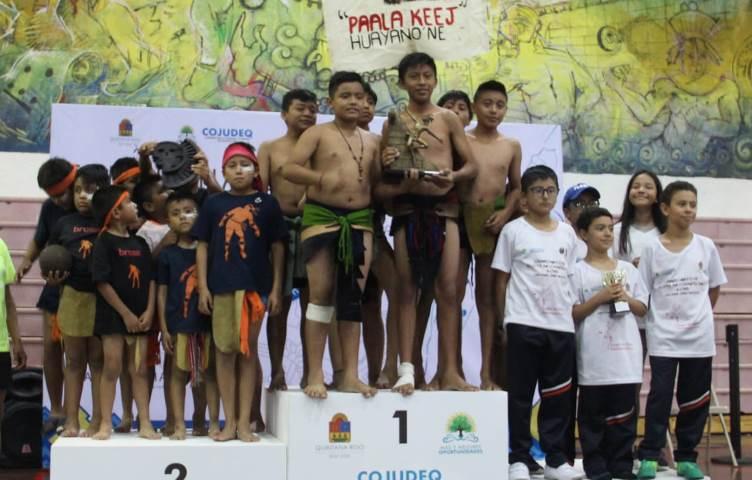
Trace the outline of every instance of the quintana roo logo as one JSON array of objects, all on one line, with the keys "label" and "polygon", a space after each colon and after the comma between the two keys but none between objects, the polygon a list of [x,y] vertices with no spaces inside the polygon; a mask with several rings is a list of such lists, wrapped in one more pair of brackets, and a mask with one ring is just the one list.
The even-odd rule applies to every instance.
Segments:
[{"label": "quintana roo logo", "polygon": [[351,423],[346,415],[342,413],[338,413],[334,415],[329,423],[329,443],[350,443],[351,439]]},{"label": "quintana roo logo", "polygon": [[220,221],[219,226],[224,227],[225,235],[225,242],[224,255],[225,261],[229,261],[230,250],[232,239],[237,236],[239,252],[241,258],[245,260],[247,256],[246,249],[246,236],[245,238],[246,223],[252,230],[257,239],[260,235],[260,230],[255,221],[256,207],[250,203],[243,206],[234,208],[226,213]]}]

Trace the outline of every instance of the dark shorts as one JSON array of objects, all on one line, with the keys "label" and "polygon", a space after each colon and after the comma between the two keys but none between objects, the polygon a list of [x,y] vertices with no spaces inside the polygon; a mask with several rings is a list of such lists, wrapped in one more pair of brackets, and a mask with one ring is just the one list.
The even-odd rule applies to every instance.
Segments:
[{"label": "dark shorts", "polygon": [[61,287],[45,285],[43,288],[35,308],[51,313],[56,313],[59,305]]},{"label": "dark shorts", "polygon": [[0,390],[6,390],[10,387],[11,381],[12,367],[11,356],[10,352],[0,352]]}]

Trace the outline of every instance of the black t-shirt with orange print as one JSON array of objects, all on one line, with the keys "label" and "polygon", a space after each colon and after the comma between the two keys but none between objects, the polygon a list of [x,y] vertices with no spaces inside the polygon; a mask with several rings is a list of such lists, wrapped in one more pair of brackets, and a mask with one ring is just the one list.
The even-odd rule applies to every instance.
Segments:
[{"label": "black t-shirt with orange print", "polygon": [[196,267],[196,250],[183,248],[177,245],[171,245],[161,251],[158,258],[157,277],[157,284],[167,286],[166,312],[167,328],[170,333],[190,333],[207,332],[211,330],[210,317],[200,313],[198,309],[198,287]]},{"label": "black t-shirt with orange print", "polygon": [[276,199],[269,194],[258,192],[251,195],[239,196],[224,192],[209,197],[202,207],[192,231],[194,238],[209,243],[208,254],[208,282],[210,291],[214,294],[228,293],[236,291],[254,291],[263,296],[270,294],[273,277],[270,255],[272,242],[286,241],[288,234],[281,209]]},{"label": "black t-shirt with orange print", "polygon": [[[145,311],[148,305],[149,285],[154,279],[151,252],[145,240],[139,236],[119,237],[104,231],[96,240],[92,257],[92,278],[95,283],[109,283],[126,306],[138,317]],[[114,308],[97,292],[95,335],[129,334],[122,318]]]},{"label": "black t-shirt with orange print", "polygon": [[100,224],[91,216],[86,216],[76,212],[60,218],[54,226],[48,244],[60,244],[69,251],[73,258],[73,265],[69,276],[66,280],[65,284],[79,291],[86,292],[94,292],[95,288],[91,278],[91,272],[90,267],[94,243],[100,230]]}]

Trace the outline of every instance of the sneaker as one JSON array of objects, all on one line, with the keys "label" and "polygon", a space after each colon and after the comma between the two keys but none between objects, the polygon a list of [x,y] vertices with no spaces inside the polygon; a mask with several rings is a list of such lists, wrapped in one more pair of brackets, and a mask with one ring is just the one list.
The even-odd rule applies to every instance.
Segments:
[{"label": "sneaker", "polygon": [[706,477],[699,467],[695,462],[684,461],[680,461],[676,463],[676,467],[677,475],[684,478],[688,480],[702,480]]},{"label": "sneaker", "polygon": [[528,468],[526,464],[522,462],[516,462],[511,464],[509,468],[509,473],[508,480],[530,480],[530,473]]},{"label": "sneaker", "polygon": [[538,463],[533,461],[533,465],[529,464],[527,465],[531,476],[543,476],[544,472],[544,467]]},{"label": "sneaker", "polygon": [[567,463],[564,463],[556,468],[548,466],[545,467],[544,474],[544,478],[548,480],[581,480],[585,478],[585,474],[582,472],[576,469]]},{"label": "sneaker", "polygon": [[652,479],[656,477],[657,472],[658,462],[654,460],[642,460],[637,474],[637,478],[641,480]]}]

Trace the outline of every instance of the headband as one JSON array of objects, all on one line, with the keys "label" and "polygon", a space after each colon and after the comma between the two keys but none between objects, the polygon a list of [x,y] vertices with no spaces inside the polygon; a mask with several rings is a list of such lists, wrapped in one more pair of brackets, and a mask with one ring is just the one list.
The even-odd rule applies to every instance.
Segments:
[{"label": "headband", "polygon": [[226,149],[223,155],[222,168],[224,168],[231,158],[235,156],[241,156],[250,159],[254,165],[258,168],[258,163],[257,158],[253,150],[241,144],[233,144]]},{"label": "headband", "polygon": [[110,209],[106,215],[104,219],[100,233],[105,231],[109,226],[112,219],[113,212],[123,203],[123,201],[129,197],[128,191],[123,191]]},{"label": "headband", "polygon": [[135,176],[140,175],[141,172],[140,167],[136,166],[126,170],[119,175],[119,176],[112,181],[113,185],[120,185],[124,183],[131,178]]},{"label": "headband", "polygon": [[54,197],[63,194],[70,186],[75,180],[77,171],[77,165],[73,164],[70,172],[61,180],[55,184],[45,190],[49,196]]}]

